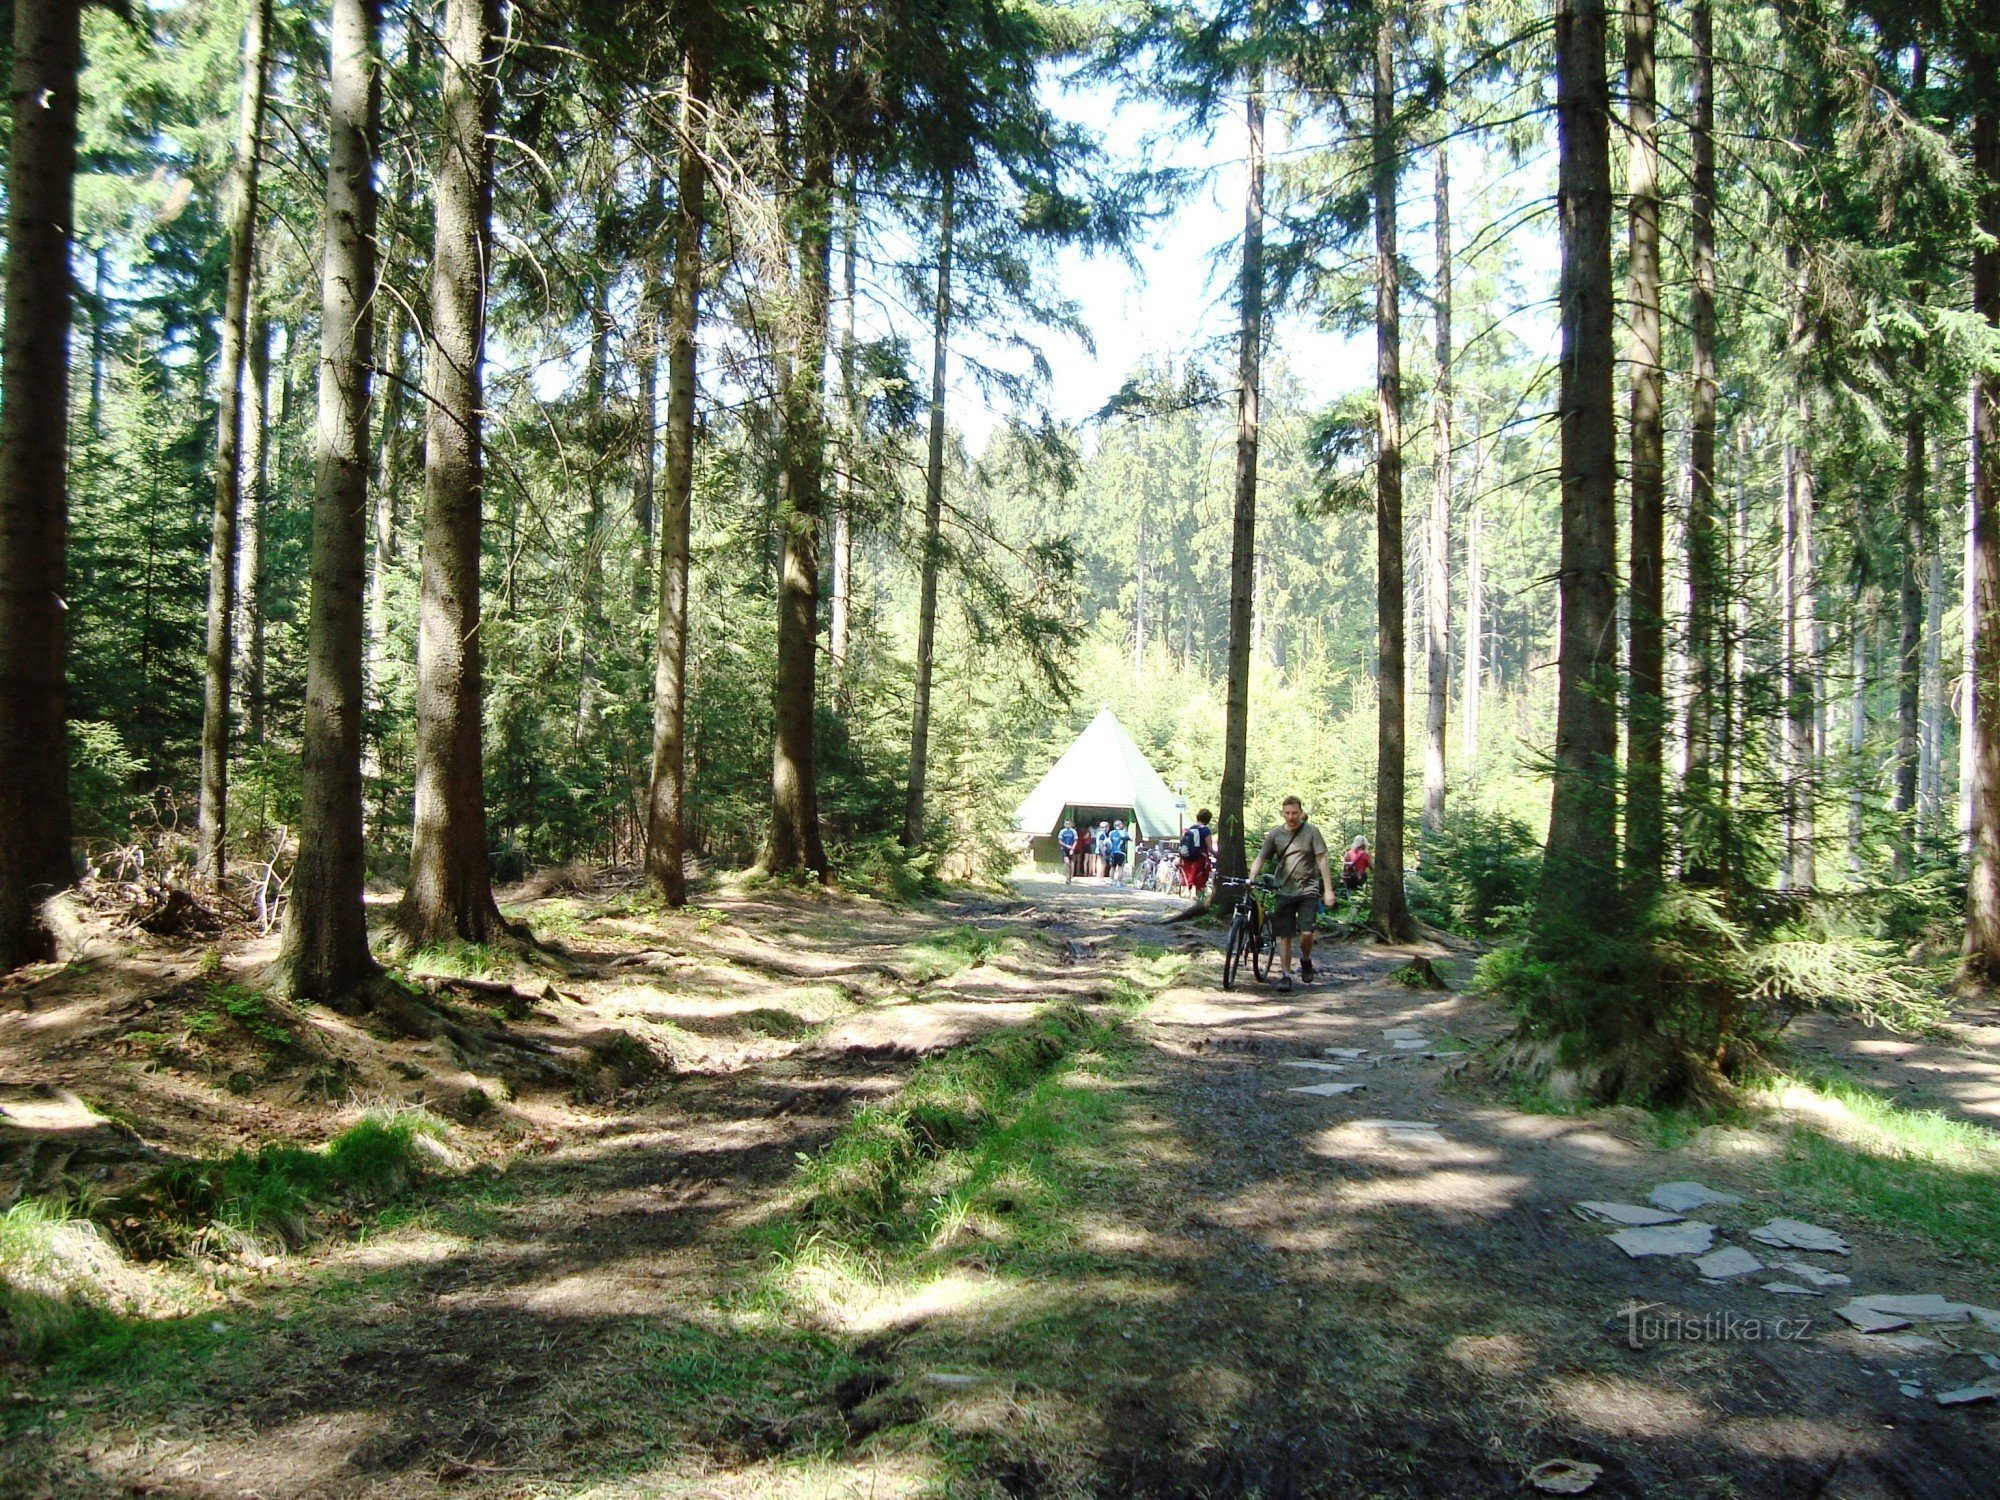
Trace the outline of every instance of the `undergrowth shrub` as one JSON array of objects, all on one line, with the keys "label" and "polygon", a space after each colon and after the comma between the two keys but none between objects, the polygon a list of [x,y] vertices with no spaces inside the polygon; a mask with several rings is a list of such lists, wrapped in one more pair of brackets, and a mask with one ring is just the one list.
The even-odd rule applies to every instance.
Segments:
[{"label": "undergrowth shrub", "polygon": [[1919,1029],[1938,1020],[1944,1012],[1934,977],[1901,956],[1893,944],[1820,904],[1768,903],[1742,916],[1731,916],[1713,893],[1672,885],[1620,921],[1617,903],[1608,904],[1603,927],[1538,933],[1498,948],[1480,960],[1478,986],[1510,1007],[1519,1024],[1511,1060],[1516,1070],[1542,1078],[1553,1094],[1654,1105],[1715,1102],[1726,1080],[1742,1081],[1760,1072],[1781,1031],[1798,1013],[1815,1008],[1839,1011],[1894,1029]]},{"label": "undergrowth shrub", "polygon": [[1424,922],[1471,938],[1493,938],[1522,930],[1531,907],[1541,866],[1541,845],[1529,828],[1517,819],[1473,805],[1454,805],[1446,814],[1441,831],[1425,840],[1422,868],[1408,877],[1407,888],[1413,914]]},{"label": "undergrowth shrub", "polygon": [[829,855],[838,883],[846,888],[863,891],[899,905],[944,894],[945,886],[936,874],[937,852],[928,848],[905,849],[897,836],[886,833],[829,845]]}]

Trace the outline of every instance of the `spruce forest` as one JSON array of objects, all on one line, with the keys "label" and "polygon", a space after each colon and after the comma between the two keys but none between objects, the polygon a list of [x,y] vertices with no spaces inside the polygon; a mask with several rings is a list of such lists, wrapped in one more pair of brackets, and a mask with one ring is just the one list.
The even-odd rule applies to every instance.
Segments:
[{"label": "spruce forest", "polygon": [[[0,1493],[31,1495],[1991,1495],[2000,1444],[2000,13],[1986,0],[1113,0],[106,0],[9,0],[0,437]],[[1289,797],[1327,846],[1295,865]]]}]

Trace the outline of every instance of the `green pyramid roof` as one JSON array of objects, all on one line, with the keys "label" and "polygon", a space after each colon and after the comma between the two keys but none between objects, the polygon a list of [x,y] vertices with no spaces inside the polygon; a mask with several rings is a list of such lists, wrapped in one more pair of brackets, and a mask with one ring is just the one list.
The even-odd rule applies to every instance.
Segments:
[{"label": "green pyramid roof", "polygon": [[1018,829],[1042,837],[1058,831],[1067,808],[1084,808],[1110,810],[1128,809],[1144,837],[1174,837],[1181,829],[1181,814],[1175,797],[1111,709],[1104,707],[1016,810]]}]

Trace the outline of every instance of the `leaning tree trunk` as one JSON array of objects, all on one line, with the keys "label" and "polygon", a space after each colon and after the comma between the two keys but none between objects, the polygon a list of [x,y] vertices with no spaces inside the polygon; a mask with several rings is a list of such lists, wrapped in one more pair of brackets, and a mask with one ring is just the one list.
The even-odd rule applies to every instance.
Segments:
[{"label": "leaning tree trunk", "polygon": [[672,279],[667,312],[666,348],[668,385],[660,523],[660,573],[654,683],[654,729],[649,791],[645,865],[648,879],[672,907],[686,904],[684,857],[686,842],[685,756],[686,660],[698,316],[704,215],[705,169],[700,137],[708,103],[709,75],[706,55],[697,36],[691,36],[684,52]]},{"label": "leaning tree trunk", "polygon": [[1394,136],[1394,21],[1386,3],[1377,9],[1373,102],[1372,189],[1376,255],[1377,417],[1378,759],[1376,785],[1372,918],[1375,929],[1390,942],[1410,941],[1416,935],[1404,891],[1405,697],[1406,684],[1400,309],[1396,228],[1398,149]]},{"label": "leaning tree trunk", "polygon": [[945,382],[951,310],[950,289],[953,222],[953,175],[948,169],[943,180],[940,205],[939,255],[933,323],[934,344],[926,474],[925,525],[921,556],[919,621],[911,746],[902,844],[914,849],[923,838],[940,555],[945,433]]},{"label": "leaning tree trunk", "polygon": [[219,357],[215,481],[204,663],[204,706],[201,739],[196,862],[196,877],[219,889],[225,875],[228,765],[231,736],[231,679],[236,651],[237,557],[242,501],[243,386],[252,298],[262,133],[268,86],[268,43],[273,0],[253,0],[244,35],[239,123],[229,183],[229,255]]},{"label": "leaning tree trunk", "polygon": [[1432,479],[1425,538],[1425,612],[1427,675],[1426,755],[1422,827],[1427,838],[1433,838],[1442,830],[1446,796],[1447,707],[1450,670],[1450,516],[1452,492],[1453,395],[1452,386],[1452,281],[1448,143],[1440,140],[1435,153],[1434,210],[1437,273],[1436,294],[1436,353],[1438,368],[1434,398]]},{"label": "leaning tree trunk", "polygon": [[[1972,599],[1977,634],[1972,731],[1976,739],[1972,807],[1972,863],[1965,944],[1966,967],[1972,975],[1987,982],[2000,981],[2000,371],[1989,367],[1979,381],[1973,434],[1975,559]],[[1974,165],[1983,200],[1980,218],[1986,240],[1974,249],[1973,308],[1991,327],[2000,328],[2000,175],[2000,114],[1989,107],[1974,124]]]},{"label": "leaning tree trunk", "polygon": [[1630,117],[1629,195],[1629,291],[1632,344],[1630,407],[1630,553],[1628,737],[1625,870],[1635,887],[1653,887],[1661,880],[1664,854],[1663,769],[1665,714],[1664,478],[1664,361],[1661,320],[1659,159],[1656,124],[1655,47],[1657,0],[1632,0],[1625,27],[1626,75]]},{"label": "leaning tree trunk", "polygon": [[332,0],[316,473],[311,543],[300,845],[288,901],[278,978],[290,996],[328,1001],[344,997],[373,974],[365,921],[361,752],[363,617],[372,315],[376,284],[374,167],[380,115],[379,0]]},{"label": "leaning tree trunk", "polygon": [[1612,208],[1609,150],[1609,91],[1605,68],[1604,0],[1560,0],[1556,31],[1558,101],[1562,348],[1560,369],[1561,461],[1560,625],[1555,763],[1549,829],[1537,916],[1552,935],[1602,927],[1616,871],[1615,459],[1613,313],[1610,244]]},{"label": "leaning tree trunk", "polygon": [[1229,600],[1223,768],[1217,808],[1217,874],[1223,878],[1240,878],[1247,872],[1245,806],[1247,770],[1247,730],[1256,597],[1255,520],[1258,483],[1262,324],[1263,320],[1264,112],[1262,70],[1251,75],[1246,105],[1247,138],[1245,228],[1239,282],[1239,381]]},{"label": "leaning tree trunk", "polygon": [[1690,9],[1692,108],[1689,148],[1692,173],[1690,201],[1691,252],[1689,309],[1692,373],[1690,390],[1687,655],[1691,678],[1686,707],[1683,839],[1685,876],[1694,882],[1719,882],[1727,893],[1730,881],[1729,787],[1716,775],[1714,710],[1721,705],[1728,684],[1719,659],[1726,646],[1722,612],[1728,592],[1724,566],[1725,526],[1716,497],[1716,193],[1712,16],[1709,0],[1695,0]]},{"label": "leaning tree trunk", "polygon": [[819,825],[814,728],[817,667],[817,626],[825,457],[824,365],[828,332],[834,156],[829,115],[832,62],[830,3],[824,0],[813,8],[805,100],[801,115],[802,159],[799,183],[792,196],[797,226],[797,293],[793,307],[795,354],[783,390],[785,497],[780,519],[783,533],[773,705],[772,818],[761,865],[770,874],[830,874]]},{"label": "leaning tree trunk", "polygon": [[4,354],[0,354],[0,972],[54,954],[54,937],[41,911],[48,898],[73,884],[67,764],[64,595],[66,591],[68,367],[73,288],[70,255],[76,151],[81,6],[74,0],[14,0],[12,94],[15,105],[8,154],[8,223]]},{"label": "leaning tree trunk", "polygon": [[482,754],[483,665],[480,573],[483,494],[483,372],[492,198],[491,135],[495,116],[494,47],[498,32],[498,0],[446,0],[441,41],[443,132],[434,183],[435,215],[430,333],[426,359],[426,472],[417,693],[415,809],[409,881],[397,916],[412,942],[486,942],[501,924],[490,880]]},{"label": "leaning tree trunk", "polygon": [[1905,419],[1903,530],[1899,575],[1900,628],[1897,673],[1898,700],[1896,758],[1892,802],[1895,824],[1892,841],[1892,875],[1897,880],[1907,879],[1914,871],[1919,773],[1923,750],[1921,717],[1924,658],[1924,591],[1920,570],[1928,550],[1926,422],[1914,393],[1922,388],[1924,362],[1920,345],[1911,355],[1911,405]]},{"label": "leaning tree trunk", "polygon": [[245,743],[262,747],[264,736],[266,625],[264,548],[269,488],[269,382],[270,332],[267,317],[259,310],[252,317],[247,354],[243,426],[249,445],[243,508],[244,520],[238,563],[236,592],[243,612],[235,677]]}]

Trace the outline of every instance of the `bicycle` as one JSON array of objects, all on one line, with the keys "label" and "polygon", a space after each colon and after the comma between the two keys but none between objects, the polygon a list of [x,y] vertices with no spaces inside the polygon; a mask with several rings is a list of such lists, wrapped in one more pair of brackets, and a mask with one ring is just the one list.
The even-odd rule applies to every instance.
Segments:
[{"label": "bicycle", "polygon": [[1244,955],[1249,956],[1254,977],[1260,982],[1265,981],[1271,969],[1275,951],[1275,940],[1262,897],[1267,899],[1275,892],[1275,880],[1265,875],[1255,882],[1234,879],[1217,882],[1217,892],[1233,889],[1239,891],[1225,947],[1222,984],[1225,991],[1233,990]]}]

